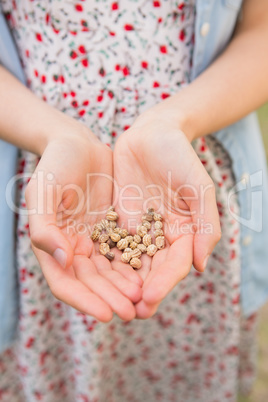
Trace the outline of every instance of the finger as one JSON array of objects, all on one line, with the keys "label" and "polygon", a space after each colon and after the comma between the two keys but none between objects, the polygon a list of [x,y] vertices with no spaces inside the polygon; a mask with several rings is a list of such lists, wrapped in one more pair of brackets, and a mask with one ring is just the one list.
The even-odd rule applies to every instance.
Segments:
[{"label": "finger", "polygon": [[143,281],[141,277],[139,275],[139,271],[136,272],[131,266],[120,261],[113,261],[112,264],[112,269],[118,272],[127,279],[127,280],[136,284],[140,287],[142,287],[143,283]]},{"label": "finger", "polygon": [[38,249],[34,249],[35,253],[42,268],[43,273],[46,279],[52,293],[55,297],[81,312],[94,317],[101,322],[109,322],[113,317],[113,313],[109,305],[98,296],[91,291],[82,283],[77,280],[69,271],[69,269],[63,270],[59,264],[48,254]]},{"label": "finger", "polygon": [[105,278],[100,275],[97,270],[95,266],[91,260],[83,256],[75,256],[73,264],[76,276],[79,280],[93,292],[104,300],[120,318],[127,321],[132,320],[135,316],[135,309],[131,301],[125,296],[109,281]]},{"label": "finger", "polygon": [[147,255],[148,254],[143,254],[141,257],[141,263],[142,265],[140,269],[138,270],[137,271],[138,276],[139,275],[143,282],[145,281],[151,269],[152,258]]},{"label": "finger", "polygon": [[151,272],[149,274],[143,286],[143,299],[145,303],[152,304],[156,304],[160,303],[179,281],[183,279],[189,272],[192,264],[192,249],[193,235],[184,235],[171,245],[168,250],[159,250],[157,254],[162,254],[166,253],[164,262],[158,265],[153,259]]},{"label": "finger", "polygon": [[143,299],[140,302],[135,305],[136,311],[136,318],[139,319],[147,319],[152,317],[157,311],[158,307],[160,303],[156,304],[146,304]]},{"label": "finger", "polygon": [[112,269],[118,272],[128,280],[136,284],[141,287],[143,285],[143,281],[136,271],[131,267],[129,265],[122,262],[121,259],[122,252],[116,248],[113,248],[112,251],[115,255],[115,257],[111,264],[112,265]]},{"label": "finger", "polygon": [[142,292],[141,287],[137,284],[128,280],[118,272],[112,269],[111,263],[103,256],[98,256],[94,258],[94,263],[96,263],[96,267],[99,274],[105,278],[113,284],[120,292],[134,303],[136,303],[140,300],[142,296]]},{"label": "finger", "polygon": [[[29,213],[29,222],[31,241],[34,247],[44,251],[52,256],[61,266],[65,268],[70,266],[73,260],[73,249],[66,235],[65,236],[57,225],[56,220],[56,213],[57,203],[55,199],[55,195],[49,197],[43,194],[43,197],[47,199],[45,204],[41,198],[40,189],[38,183],[38,179],[32,179],[27,187],[25,195],[26,202]],[[45,185],[41,188],[44,192]]]},{"label": "finger", "polygon": [[[136,284],[141,287],[143,283],[142,279],[140,277],[137,272],[134,271],[132,267],[129,266],[129,265],[122,262],[121,259],[122,252],[115,247],[110,251],[115,254],[115,256],[114,260],[110,263],[111,265],[108,264],[109,267],[118,272],[128,280]],[[96,266],[98,270],[102,270],[103,268],[103,259],[99,260],[100,254],[98,250],[98,245],[95,245],[91,258],[92,261]],[[107,259],[106,263],[109,262]],[[107,264],[104,265],[107,267]]]},{"label": "finger", "polygon": [[190,203],[190,209],[192,213],[193,219],[197,229],[194,236],[194,247],[193,264],[197,271],[203,272],[206,267],[208,258],[221,237],[221,232],[219,215],[216,202],[215,189],[213,182],[211,181],[206,183],[198,200],[195,200]]}]

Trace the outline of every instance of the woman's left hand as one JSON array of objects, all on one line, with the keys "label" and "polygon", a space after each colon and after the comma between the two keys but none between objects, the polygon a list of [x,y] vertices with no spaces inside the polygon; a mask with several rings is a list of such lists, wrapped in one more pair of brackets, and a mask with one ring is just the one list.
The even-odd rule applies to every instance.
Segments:
[{"label": "woman's left hand", "polygon": [[142,300],[136,304],[137,318],[148,318],[154,314],[159,304],[178,282],[188,274],[193,264],[198,271],[204,271],[209,256],[220,238],[220,226],[216,202],[214,185],[188,140],[182,131],[152,112],[146,112],[137,119],[132,127],[125,132],[117,141],[114,154],[114,168],[115,188],[114,195],[121,224],[134,234],[136,226],[141,222],[141,216],[148,207],[153,207],[160,212],[163,218],[164,233],[166,240],[166,247],[155,254],[153,258],[142,255],[142,267],[138,272],[144,281]]}]

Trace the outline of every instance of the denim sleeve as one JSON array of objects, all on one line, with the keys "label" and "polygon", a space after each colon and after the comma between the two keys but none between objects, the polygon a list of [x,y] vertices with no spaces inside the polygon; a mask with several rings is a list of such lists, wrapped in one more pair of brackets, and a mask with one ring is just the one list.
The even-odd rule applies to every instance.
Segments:
[{"label": "denim sleeve", "polygon": [[[9,346],[15,338],[18,319],[18,287],[15,263],[15,244],[14,221],[14,213],[8,206],[6,200],[6,186],[11,177],[16,173],[17,153],[17,149],[13,146],[5,142],[0,140],[0,352]],[[4,17],[0,9],[0,63],[21,81],[25,83],[24,77],[17,52]],[[0,96],[5,96],[2,92]]]}]

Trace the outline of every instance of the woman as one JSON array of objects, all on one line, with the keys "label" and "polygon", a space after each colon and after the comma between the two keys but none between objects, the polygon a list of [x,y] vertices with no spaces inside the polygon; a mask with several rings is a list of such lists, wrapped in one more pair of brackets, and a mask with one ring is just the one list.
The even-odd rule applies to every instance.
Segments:
[{"label": "woman", "polygon": [[[112,185],[109,177],[113,175],[121,197],[137,196],[131,185],[141,188],[144,197],[127,202],[124,210],[120,198],[115,200],[121,224],[129,224],[131,213],[142,209],[143,202],[159,195],[148,186],[153,184],[164,189],[164,218],[167,223],[196,224],[199,230],[185,234],[166,229],[169,247],[157,254],[152,263],[145,260],[140,276],[116,262],[111,265],[96,254],[87,237],[68,234],[68,209],[74,209],[76,200],[71,191],[51,200],[46,214],[30,214],[31,241],[44,275],[54,295],[71,306],[104,322],[109,321],[113,311],[124,320],[151,317],[164,299],[156,314],[150,320],[125,323],[116,318],[105,326],[56,301],[49,291],[30,246],[27,217],[21,214],[18,223],[17,261],[20,272],[20,321],[19,342],[3,356],[3,398],[58,400],[142,400],[145,396],[149,400],[213,400],[235,399],[238,382],[240,253],[239,234],[244,242],[252,228],[251,221],[239,226],[238,202],[235,196],[228,201],[228,196],[245,165],[252,174],[262,163],[262,156],[251,155],[252,137],[260,155],[254,118],[250,117],[213,136],[203,137],[233,123],[267,100],[267,91],[264,78],[268,62],[263,56],[267,33],[267,14],[263,3],[246,0],[234,36],[233,32],[241,1],[175,3],[147,2],[99,4],[51,2],[44,7],[42,3],[1,1],[17,43],[31,90],[65,115],[39,101],[1,68],[1,84],[6,106],[0,119],[2,138],[42,157],[26,192],[27,206],[30,212],[37,207],[38,181],[41,172],[52,188],[74,184],[80,188],[92,211],[104,211],[112,202]],[[253,313],[266,298],[266,290],[261,288],[244,258],[260,240],[257,234],[248,250],[242,253],[242,293],[246,315]],[[22,152],[19,170],[31,176],[38,161],[37,156]],[[86,175],[102,173],[91,192],[87,191]],[[83,210],[74,217],[77,224],[95,221]],[[267,289],[265,272],[255,260],[254,271]],[[211,177],[214,182],[221,224],[222,240],[212,251],[221,236]],[[117,136],[122,133],[113,153],[93,136],[112,146]],[[27,184],[25,179],[19,189],[21,207],[25,204],[24,191]],[[198,226],[202,220],[213,229],[205,233]],[[198,200],[189,191],[189,184],[197,190]],[[205,209],[199,204],[202,185]],[[167,187],[172,191],[172,202],[168,203]],[[244,212],[243,194],[240,194],[240,209]],[[20,374],[11,366],[19,361]],[[20,110],[15,121],[10,117],[14,111]],[[259,299],[248,287],[257,288]],[[84,122],[88,129],[69,117]],[[190,271],[192,263],[197,270],[205,273]],[[198,79],[192,80],[205,69]]]}]

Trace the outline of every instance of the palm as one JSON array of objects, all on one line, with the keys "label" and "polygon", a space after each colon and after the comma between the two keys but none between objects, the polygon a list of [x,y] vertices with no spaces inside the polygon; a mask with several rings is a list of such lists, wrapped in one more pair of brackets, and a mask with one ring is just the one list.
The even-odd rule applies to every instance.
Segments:
[{"label": "palm", "polygon": [[[107,147],[99,143],[93,145],[86,141],[75,140],[75,143],[53,143],[48,146],[36,170],[36,174],[42,172],[44,178],[45,210],[43,214],[35,214],[30,217],[30,226],[34,251],[41,265],[43,272],[52,291],[57,297],[81,311],[91,314],[103,321],[110,320],[114,310],[122,319],[133,319],[135,312],[132,303],[138,301],[140,297],[139,280],[134,272],[129,269],[122,272],[118,269],[112,270],[111,263],[104,257],[99,255],[90,237],[91,229],[94,223],[103,217],[112,200],[112,153]],[[67,256],[66,269],[62,269],[51,255],[51,250],[55,249],[55,244],[66,252]],[[28,206],[30,210],[35,203],[38,190],[37,182],[32,180],[27,190]],[[53,191],[48,195],[49,186]],[[61,151],[59,156],[59,146]]]},{"label": "palm", "polygon": [[[122,224],[129,227],[129,221],[133,227],[133,211],[138,225],[141,215],[147,207],[153,207],[161,212],[164,222],[164,229],[167,245],[163,250],[159,250],[152,259],[144,254],[142,258],[142,268],[138,271],[144,280],[143,293],[143,300],[136,305],[137,315],[143,318],[150,316],[155,310],[158,304],[175,285],[189,273],[193,260],[197,268],[201,269],[201,261],[204,257],[202,248],[206,240],[195,234],[192,225],[196,220],[198,215],[190,213],[194,205],[189,202],[189,196],[193,197],[192,189],[185,185],[190,185],[195,188],[202,183],[206,184],[209,180],[203,167],[186,138],[179,130],[169,130],[163,131],[156,127],[143,128],[141,136],[141,129],[133,127],[124,134],[117,143],[114,160],[114,171],[115,181],[125,198],[133,198],[120,204],[121,208],[119,212]],[[214,200],[208,202],[208,208]],[[195,237],[199,237],[198,242],[195,242]],[[138,199],[138,190],[140,198]]]}]

